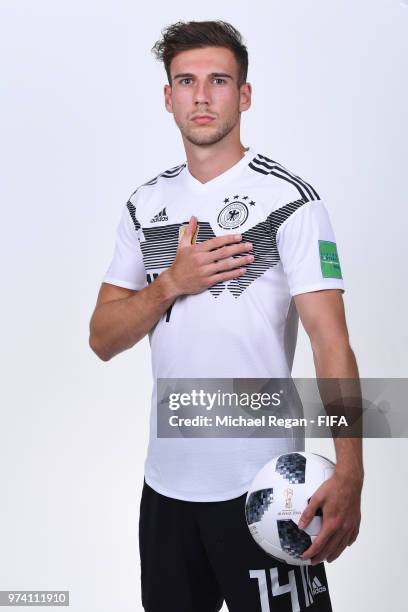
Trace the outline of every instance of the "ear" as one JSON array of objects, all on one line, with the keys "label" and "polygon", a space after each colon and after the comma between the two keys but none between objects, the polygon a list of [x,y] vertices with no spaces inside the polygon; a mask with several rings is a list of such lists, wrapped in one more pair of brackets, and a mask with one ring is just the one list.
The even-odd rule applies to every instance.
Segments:
[{"label": "ear", "polygon": [[165,83],[164,88],[165,107],[168,112],[172,113],[172,104],[171,95],[172,89],[170,85],[166,84]]},{"label": "ear", "polygon": [[240,88],[240,99],[239,108],[240,112],[245,111],[249,109],[251,105],[252,87],[250,83],[246,83],[242,84]]}]

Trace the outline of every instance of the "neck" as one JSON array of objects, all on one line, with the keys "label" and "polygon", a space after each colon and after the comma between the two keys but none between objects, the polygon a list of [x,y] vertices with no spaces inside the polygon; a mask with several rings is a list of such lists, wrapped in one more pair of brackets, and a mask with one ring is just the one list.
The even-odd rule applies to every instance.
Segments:
[{"label": "neck", "polygon": [[246,149],[239,140],[234,143],[224,143],[225,139],[211,145],[197,145],[193,144],[188,141],[184,142],[189,173],[195,178],[202,183],[206,183],[229,169],[244,157]]}]

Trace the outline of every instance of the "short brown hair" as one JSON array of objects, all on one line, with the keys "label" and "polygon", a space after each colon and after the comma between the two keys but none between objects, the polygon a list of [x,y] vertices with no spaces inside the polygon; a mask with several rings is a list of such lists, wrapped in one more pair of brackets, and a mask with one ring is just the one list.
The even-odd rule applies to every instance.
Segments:
[{"label": "short brown hair", "polygon": [[247,49],[243,42],[240,32],[227,22],[219,20],[215,21],[200,21],[178,22],[168,26],[161,31],[162,39],[156,42],[152,49],[157,60],[163,61],[170,86],[171,84],[170,64],[173,58],[179,53],[186,50],[211,46],[226,47],[232,51],[238,64],[238,87],[246,82],[248,69],[248,54]]}]

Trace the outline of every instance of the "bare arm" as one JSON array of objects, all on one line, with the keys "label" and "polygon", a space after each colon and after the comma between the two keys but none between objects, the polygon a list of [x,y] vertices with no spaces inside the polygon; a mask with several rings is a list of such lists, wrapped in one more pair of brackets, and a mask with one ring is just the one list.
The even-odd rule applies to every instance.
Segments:
[{"label": "bare arm", "polygon": [[[346,322],[344,307],[341,291],[331,289],[301,294],[294,297],[296,306],[303,325],[310,338],[317,378],[359,379],[358,369],[354,353],[349,343],[349,337]],[[363,480],[362,438],[347,438],[335,437],[334,442],[336,451],[337,471],[343,471],[347,473],[353,473],[357,479]]]},{"label": "bare arm", "polygon": [[139,291],[135,291],[105,283],[101,285],[96,306],[90,322],[90,330],[89,343],[91,348],[103,361],[107,361],[117,354],[130,348],[140,340],[152,329],[159,319],[174,301],[175,297],[169,286],[160,275],[154,282]]},{"label": "bare arm", "polygon": [[[107,361],[117,354],[130,348],[147,334],[166,311],[180,295],[197,293],[219,282],[233,279],[243,275],[246,271],[242,266],[252,260],[253,256],[245,254],[253,247],[248,243],[242,243],[240,238],[231,235],[218,237],[192,245],[192,239],[197,226],[197,219],[192,217],[180,241],[175,260],[168,270],[164,271],[148,286],[138,291],[131,290],[104,283],[100,289],[96,306],[90,322],[90,332],[89,343],[92,349],[102,360]],[[231,255],[242,255],[233,259]]]},{"label": "bare arm", "polygon": [[[334,437],[336,453],[336,465],[333,476],[323,483],[312,496],[308,505],[302,514],[299,527],[304,529],[320,507],[323,511],[323,523],[321,531],[313,543],[302,555],[303,559],[310,558],[313,565],[325,560],[330,562],[336,559],[346,547],[354,542],[358,535],[361,518],[360,503],[364,476],[361,438],[346,438]],[[305,329],[309,336],[312,348],[317,378],[358,379],[359,375],[355,356],[350,346],[341,291],[332,289],[296,295],[295,300],[296,306]]]}]

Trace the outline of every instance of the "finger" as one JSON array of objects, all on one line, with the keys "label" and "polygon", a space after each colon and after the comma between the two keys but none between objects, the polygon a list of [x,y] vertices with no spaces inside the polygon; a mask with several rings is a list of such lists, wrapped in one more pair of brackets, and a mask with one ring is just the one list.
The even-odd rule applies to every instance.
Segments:
[{"label": "finger", "polygon": [[255,256],[251,255],[245,255],[244,257],[240,257],[236,258],[232,257],[227,258],[210,265],[206,266],[205,271],[210,275],[216,274],[222,272],[245,266],[253,262]]},{"label": "finger", "polygon": [[[212,264],[229,259],[239,262],[243,265],[245,264],[245,255],[252,255],[252,243],[240,243],[229,245],[207,252],[203,252],[201,256],[203,264]],[[254,261],[252,259],[247,261]]]},{"label": "finger", "polygon": [[347,545],[350,546],[354,543],[357,538],[359,532],[359,528],[357,527],[355,528],[354,528],[349,538]]},{"label": "finger", "polygon": [[242,234],[229,234],[227,235],[220,236],[206,240],[200,243],[200,250],[208,252],[228,244],[233,244],[242,241]]},{"label": "finger", "polygon": [[186,225],[181,225],[179,228],[179,245],[184,246],[189,246],[192,244],[193,238],[197,228],[197,218],[193,215],[190,219],[189,223]]},{"label": "finger", "polygon": [[209,275],[217,274],[217,273],[241,267],[245,266],[251,263],[254,259],[253,255],[246,255],[233,258],[233,257],[224,258],[214,263],[205,266],[205,273]]},{"label": "finger", "polygon": [[312,564],[316,564],[329,558],[338,548],[345,539],[347,534],[343,531],[339,531],[334,534],[329,540],[320,552],[312,558]]},{"label": "finger", "polygon": [[318,535],[315,540],[309,548],[305,550],[302,555],[302,559],[307,559],[317,555],[321,552],[329,540],[334,534],[335,530],[332,525],[327,525],[323,520],[323,525]]},{"label": "finger", "polygon": [[320,507],[323,500],[318,495],[314,494],[310,499],[309,503],[303,512],[298,523],[298,527],[301,529],[305,528],[315,516],[317,511]]},{"label": "finger", "polygon": [[326,557],[327,558],[327,562],[331,562],[338,558],[342,553],[346,547],[349,539],[349,534],[345,534],[344,536],[337,541],[336,545],[333,545],[333,547]]},{"label": "finger", "polygon": [[320,563],[326,559],[327,555],[331,553],[334,549],[335,545],[338,541],[335,535],[332,535],[325,543],[317,553],[312,555],[311,559],[311,565],[316,565]]},{"label": "finger", "polygon": [[226,272],[222,272],[208,277],[208,281],[211,287],[212,286],[218,283],[227,281],[242,276],[246,273],[246,268],[238,268]]}]

